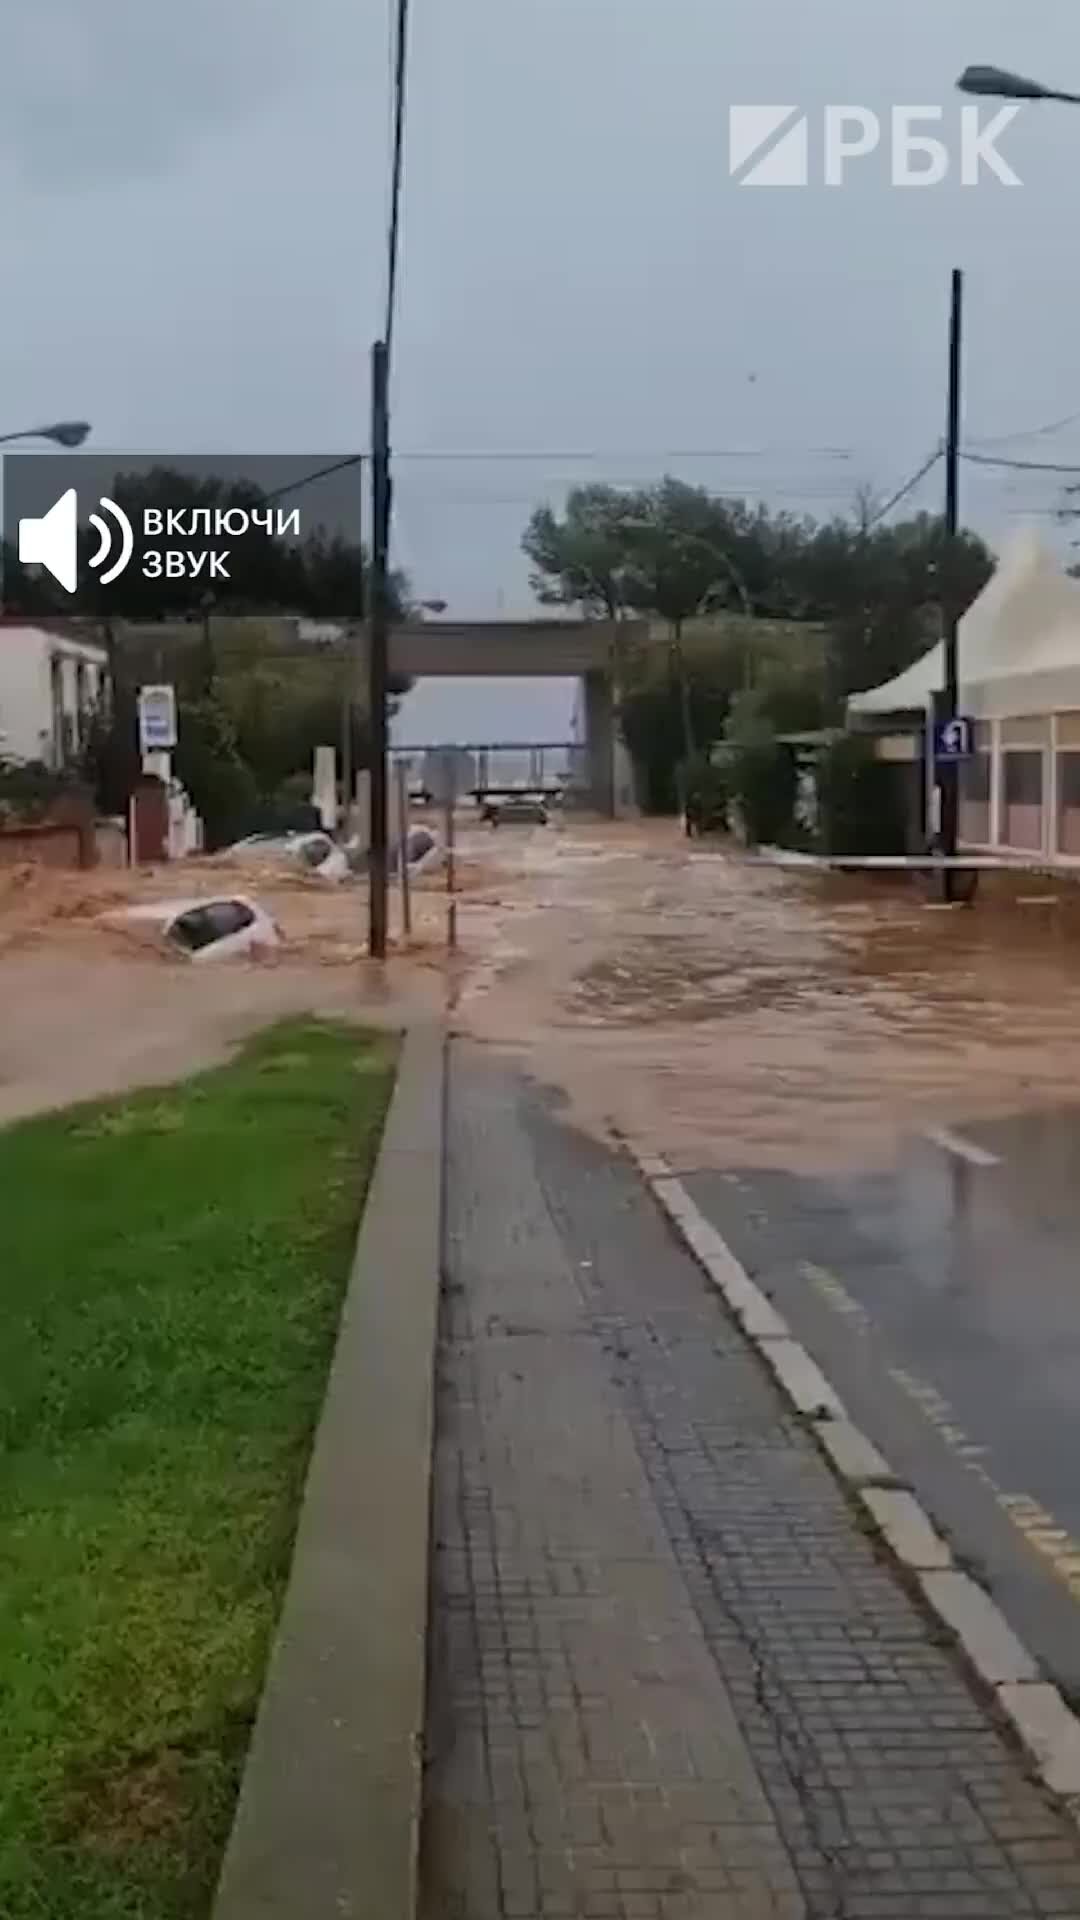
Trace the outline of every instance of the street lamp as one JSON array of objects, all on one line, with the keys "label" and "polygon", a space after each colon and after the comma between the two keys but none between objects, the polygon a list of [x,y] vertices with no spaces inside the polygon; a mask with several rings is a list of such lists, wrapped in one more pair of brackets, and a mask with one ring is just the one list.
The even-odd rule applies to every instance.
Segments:
[{"label": "street lamp", "polygon": [[32,439],[44,439],[52,441],[63,448],[72,449],[81,446],[91,431],[90,423],[83,421],[61,421],[52,425],[0,435],[0,444]]},{"label": "street lamp", "polygon": [[1044,100],[1080,104],[1080,95],[1051,88],[1020,75],[993,66],[970,65],[955,83],[960,91],[976,96],[1020,100]]}]

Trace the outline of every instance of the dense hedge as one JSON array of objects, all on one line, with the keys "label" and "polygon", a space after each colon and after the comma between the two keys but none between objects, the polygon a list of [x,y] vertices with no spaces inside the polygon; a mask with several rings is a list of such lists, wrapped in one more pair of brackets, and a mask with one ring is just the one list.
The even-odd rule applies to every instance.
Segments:
[{"label": "dense hedge", "polygon": [[823,753],[817,767],[818,829],[819,850],[825,854],[867,856],[901,853],[905,850],[905,826],[901,775],[906,770],[876,759],[872,741],[859,735],[846,734],[837,737]]}]

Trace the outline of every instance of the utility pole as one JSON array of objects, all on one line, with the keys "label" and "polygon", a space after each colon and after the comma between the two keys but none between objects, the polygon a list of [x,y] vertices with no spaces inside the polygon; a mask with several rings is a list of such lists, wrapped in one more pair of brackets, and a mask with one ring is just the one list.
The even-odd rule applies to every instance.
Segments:
[{"label": "utility pole", "polygon": [[342,778],[344,801],[343,817],[346,834],[351,834],[357,786],[357,768],[353,755],[355,711],[363,681],[364,656],[368,593],[366,576],[362,566],[358,586],[356,619],[345,635],[342,729]]},{"label": "utility pole", "polygon": [[389,466],[388,363],[386,342],[375,342],[371,352],[372,404],[372,553],[368,660],[369,676],[369,724],[371,744],[369,894],[369,956],[382,961],[387,953],[388,915],[388,837],[387,700],[389,622],[388,563],[391,493]]},{"label": "utility pole", "polygon": [[[958,627],[959,623],[957,549],[959,518],[959,476],[962,364],[963,272],[954,268],[951,285],[946,446],[945,547],[942,562],[944,598],[943,613],[944,684],[941,721],[947,724],[957,718],[959,691],[958,658]],[[957,855],[959,819],[959,767],[955,759],[941,762],[939,771],[941,842],[944,855],[951,860]],[[946,868],[944,898],[950,902],[956,898],[955,869]]]}]

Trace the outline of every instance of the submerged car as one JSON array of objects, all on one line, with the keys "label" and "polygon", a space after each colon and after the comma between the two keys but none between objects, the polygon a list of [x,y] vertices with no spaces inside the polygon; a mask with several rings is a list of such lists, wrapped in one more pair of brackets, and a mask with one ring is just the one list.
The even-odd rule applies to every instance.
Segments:
[{"label": "submerged car", "polygon": [[279,926],[257,902],[241,894],[208,898],[165,901],[131,907],[104,917],[115,923],[142,925],[158,931],[167,945],[196,961],[224,958],[278,947],[283,939]]},{"label": "submerged car", "polygon": [[346,851],[325,831],[313,831],[281,834],[257,833],[235,843],[226,850],[229,858],[256,858],[278,857],[292,861],[325,879],[337,881],[347,878],[350,868]]}]

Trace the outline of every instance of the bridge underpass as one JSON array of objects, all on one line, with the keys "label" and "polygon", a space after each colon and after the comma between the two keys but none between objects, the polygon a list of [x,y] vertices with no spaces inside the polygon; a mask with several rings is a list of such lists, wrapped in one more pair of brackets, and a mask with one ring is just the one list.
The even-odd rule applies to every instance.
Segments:
[{"label": "bridge underpass", "polygon": [[[577,804],[588,804],[592,798],[587,750],[580,741],[536,742],[515,742],[395,744],[390,753],[393,761],[407,763],[413,788],[428,784],[434,791],[431,760],[446,751],[460,757],[462,775],[456,784],[460,793],[482,803],[486,798],[535,793],[551,799],[564,797]],[[510,771],[525,766],[524,774]]]},{"label": "bridge underpass", "polygon": [[[389,665],[392,675],[416,681],[432,678],[577,679],[582,685],[583,740],[536,747],[541,754],[572,753],[573,790],[580,804],[611,817],[635,810],[630,759],[618,734],[615,718],[618,671],[622,650],[647,637],[647,622],[547,620],[456,622],[441,619],[401,625],[391,633]],[[491,780],[494,753],[506,750],[487,742],[467,750],[489,755],[483,771],[478,767],[477,784]],[[525,741],[514,745],[514,751],[528,754],[532,743]],[[427,745],[456,746],[459,742],[444,740]],[[485,791],[499,790],[493,781]]]}]

